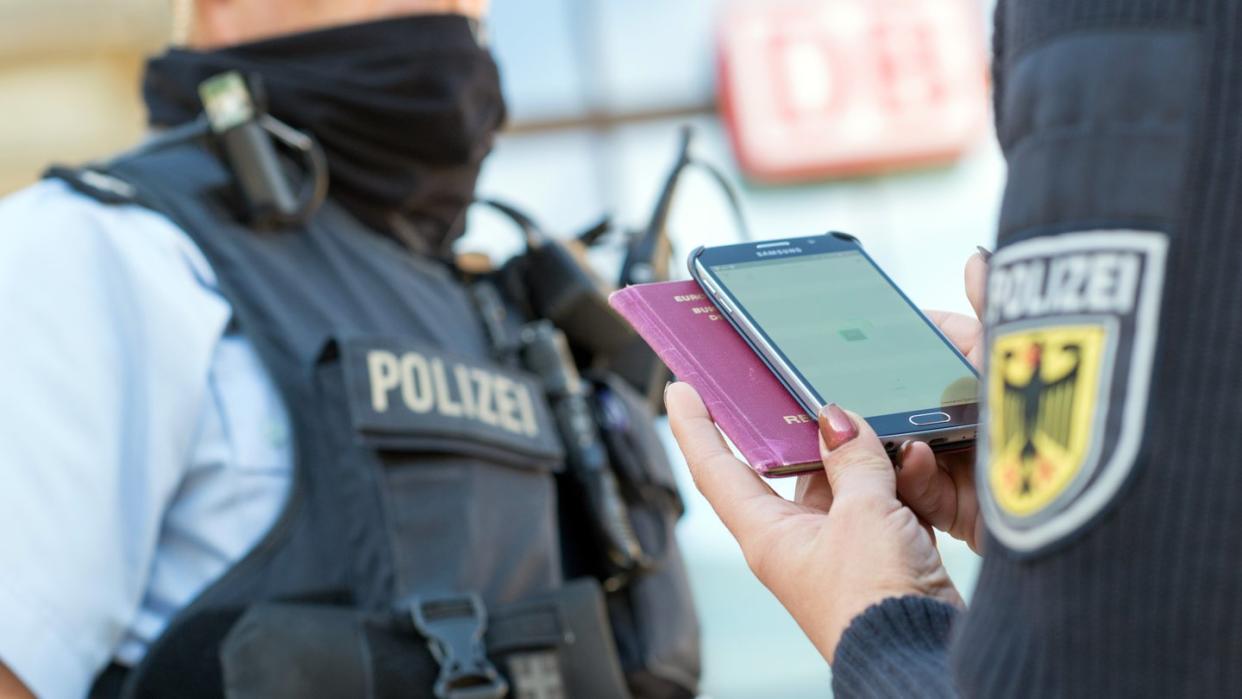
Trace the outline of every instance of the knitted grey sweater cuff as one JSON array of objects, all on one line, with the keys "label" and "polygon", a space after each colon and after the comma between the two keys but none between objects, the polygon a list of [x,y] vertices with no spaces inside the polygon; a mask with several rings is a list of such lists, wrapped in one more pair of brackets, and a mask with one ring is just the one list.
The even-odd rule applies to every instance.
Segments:
[{"label": "knitted grey sweater cuff", "polygon": [[860,697],[957,697],[948,668],[947,653],[950,628],[959,612],[955,607],[928,597],[907,596],[890,598],[872,606],[856,617],[846,629],[837,648],[833,665],[833,691],[836,698]]}]

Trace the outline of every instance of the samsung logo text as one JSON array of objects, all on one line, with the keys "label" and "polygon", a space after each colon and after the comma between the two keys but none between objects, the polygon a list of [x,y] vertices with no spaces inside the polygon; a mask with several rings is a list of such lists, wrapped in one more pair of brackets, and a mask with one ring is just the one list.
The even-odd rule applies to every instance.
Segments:
[{"label": "samsung logo text", "polygon": [[759,250],[755,252],[758,257],[778,256],[800,254],[804,251],[800,248],[794,247],[792,248],[783,248],[768,250]]}]

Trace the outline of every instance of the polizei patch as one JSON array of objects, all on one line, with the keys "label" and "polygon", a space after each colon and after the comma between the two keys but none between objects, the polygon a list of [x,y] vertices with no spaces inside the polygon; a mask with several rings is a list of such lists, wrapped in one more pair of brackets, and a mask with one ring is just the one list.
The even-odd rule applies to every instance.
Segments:
[{"label": "polizei patch", "polygon": [[1086,524],[1110,502],[1130,473],[1141,442],[1157,328],[1167,240],[1161,233],[1122,230],[1073,233],[1024,241],[999,250],[991,260],[987,303],[988,352],[978,479],[984,515],[993,534],[1009,549],[1031,553],[1057,542]]},{"label": "polizei patch", "polygon": [[353,337],[339,342],[349,409],[355,430],[366,442],[380,448],[472,455],[504,462],[527,463],[538,460],[558,469],[563,450],[539,383],[530,374],[399,338]]}]

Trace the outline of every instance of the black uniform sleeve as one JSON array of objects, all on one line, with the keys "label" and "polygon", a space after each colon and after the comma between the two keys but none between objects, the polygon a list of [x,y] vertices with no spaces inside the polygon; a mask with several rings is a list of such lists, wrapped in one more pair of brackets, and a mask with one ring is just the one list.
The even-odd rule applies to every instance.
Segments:
[{"label": "black uniform sleeve", "polygon": [[[1242,688],[1242,603],[1238,532],[1242,531],[1242,480],[1236,436],[1242,429],[1242,362],[1236,348],[1242,345],[1242,118],[1242,1],[1222,0],[999,0],[998,137],[1006,155],[1008,177],[988,295],[988,351],[993,359],[1026,347],[1035,366],[1045,347],[1034,344],[1054,328],[1092,328],[1107,352],[1073,399],[1090,408],[1073,428],[1081,451],[1059,463],[1061,484],[1017,507],[1033,482],[995,458],[982,458],[975,479],[990,535],[970,610],[955,625],[951,663],[955,686],[968,697],[1090,697],[1239,696]],[[1108,277],[1103,265],[1067,287],[1051,274],[1033,282],[1035,270],[1125,256],[1142,267],[1113,307],[1076,305],[1076,294]],[[1024,404],[1005,417],[1003,410],[987,410],[988,429],[997,432],[1026,418]],[[1037,419],[1022,433],[1064,428],[1054,411],[1032,412]],[[1018,268],[1027,274],[1022,299],[1005,289],[1005,274]],[[1020,433],[1028,458],[1034,441]]]},{"label": "black uniform sleeve", "polygon": [[835,697],[844,698],[859,696],[880,697],[957,697],[948,669],[947,652],[950,628],[959,611],[952,606],[927,597],[908,596],[890,598],[869,608],[853,620],[843,635],[836,651],[833,667],[833,691]]}]

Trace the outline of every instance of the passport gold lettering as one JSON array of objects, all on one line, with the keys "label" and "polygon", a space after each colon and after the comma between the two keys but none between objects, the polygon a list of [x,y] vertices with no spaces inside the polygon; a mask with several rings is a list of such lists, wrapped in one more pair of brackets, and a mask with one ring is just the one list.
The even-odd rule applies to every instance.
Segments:
[{"label": "passport gold lettering", "polygon": [[705,296],[702,294],[691,294],[687,295],[680,295],[674,296],[674,300],[678,303],[683,303],[688,302],[705,300]]},{"label": "passport gold lettering", "polygon": [[410,351],[399,355],[383,350],[371,350],[366,355],[371,407],[376,413],[385,413],[398,406],[416,414],[436,413],[444,417],[468,419],[515,434],[536,437],[539,433],[539,425],[533,397],[528,386],[500,373]]},{"label": "passport gold lettering", "polygon": [[808,423],[812,421],[808,415],[802,414],[796,415],[786,415],[783,419],[786,424],[801,424]]},{"label": "passport gold lettering", "polygon": [[695,307],[691,310],[695,315],[710,314],[714,314],[718,312],[714,306],[698,306],[700,307]]}]

